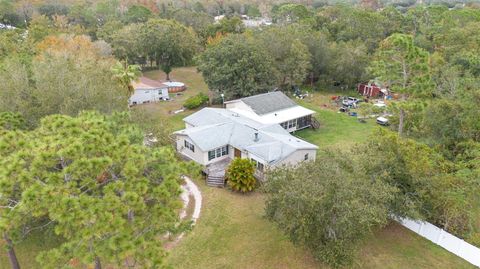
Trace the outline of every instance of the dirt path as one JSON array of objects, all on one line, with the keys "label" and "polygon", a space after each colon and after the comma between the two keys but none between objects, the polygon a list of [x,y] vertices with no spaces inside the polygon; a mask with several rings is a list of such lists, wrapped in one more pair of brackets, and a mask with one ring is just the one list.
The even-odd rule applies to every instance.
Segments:
[{"label": "dirt path", "polygon": [[[180,196],[183,202],[183,207],[180,213],[180,219],[183,220],[188,217],[190,217],[192,222],[193,227],[196,223],[197,219],[200,217],[202,205],[202,196],[200,191],[196,184],[189,178],[183,175],[183,180],[186,182],[181,186],[182,192]],[[181,233],[179,236],[166,244],[166,249],[171,249],[176,246],[186,233]]]}]

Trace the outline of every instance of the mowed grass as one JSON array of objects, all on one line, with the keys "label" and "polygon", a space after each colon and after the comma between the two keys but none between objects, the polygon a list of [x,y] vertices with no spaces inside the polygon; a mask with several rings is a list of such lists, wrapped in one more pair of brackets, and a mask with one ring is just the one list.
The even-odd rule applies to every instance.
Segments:
[{"label": "mowed grass", "polygon": [[[263,216],[265,195],[257,192],[246,195],[234,193],[226,189],[221,189],[206,187],[203,181],[196,180],[203,194],[203,204],[201,216],[193,230],[169,253],[168,262],[175,268],[185,269],[190,268],[202,269],[227,268],[235,269],[252,268],[260,269],[305,268],[330,268],[315,260],[308,250],[300,246],[293,245],[283,233]],[[365,240],[357,254],[352,268],[389,268],[393,269],[414,268],[475,268],[461,259],[395,223],[392,223],[385,228],[377,231]]]},{"label": "mowed grass", "polygon": [[175,268],[207,268],[211,269],[218,268],[318,268],[318,264],[306,250],[294,246],[274,225],[263,218],[264,195],[257,193],[245,195],[232,193],[228,190],[206,187],[203,181],[196,180],[202,191],[203,200],[202,214],[196,226],[180,243],[177,247],[171,250],[168,262]]},{"label": "mowed grass", "polygon": [[338,107],[330,99],[330,94],[319,93],[317,92],[302,100],[296,100],[299,104],[316,112],[315,117],[320,122],[320,128],[316,130],[310,129],[305,129],[298,132],[295,135],[319,146],[324,149],[339,148],[344,149],[357,143],[362,143],[370,139],[372,133],[375,128],[383,128],[376,124],[374,119],[367,119],[365,123],[360,123],[356,117],[350,116],[346,113],[338,112]]}]

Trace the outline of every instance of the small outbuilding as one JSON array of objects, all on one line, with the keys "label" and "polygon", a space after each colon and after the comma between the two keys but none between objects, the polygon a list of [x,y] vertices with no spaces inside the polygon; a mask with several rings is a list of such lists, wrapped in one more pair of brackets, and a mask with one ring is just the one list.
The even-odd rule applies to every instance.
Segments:
[{"label": "small outbuilding", "polygon": [[387,94],[389,92],[385,89],[383,89],[378,85],[377,85],[374,83],[362,83],[358,85],[357,89],[360,94],[364,96],[371,97],[383,96]]}]

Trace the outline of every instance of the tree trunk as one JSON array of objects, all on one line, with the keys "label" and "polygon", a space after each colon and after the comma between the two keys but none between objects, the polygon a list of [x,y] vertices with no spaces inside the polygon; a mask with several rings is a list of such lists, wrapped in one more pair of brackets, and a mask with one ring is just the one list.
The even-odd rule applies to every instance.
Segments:
[{"label": "tree trunk", "polygon": [[401,137],[403,134],[404,123],[405,111],[402,109],[400,109],[399,122],[398,131],[398,135]]},{"label": "tree trunk", "polygon": [[20,267],[16,254],[14,250],[13,242],[11,240],[7,235],[8,234],[4,234],[4,239],[6,243],[7,249],[8,254],[12,269],[20,269]]},{"label": "tree trunk", "polygon": [[169,74],[171,73],[166,73],[166,80],[169,81],[170,81],[170,77]]},{"label": "tree trunk", "polygon": [[97,257],[95,259],[95,267],[93,268],[97,269],[101,269],[102,268],[100,259],[101,258]]}]

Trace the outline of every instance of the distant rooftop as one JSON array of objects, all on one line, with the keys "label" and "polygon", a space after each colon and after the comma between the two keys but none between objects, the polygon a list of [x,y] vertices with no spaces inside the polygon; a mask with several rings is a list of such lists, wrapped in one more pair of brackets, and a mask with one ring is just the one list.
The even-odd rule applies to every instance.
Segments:
[{"label": "distant rooftop", "polygon": [[133,85],[134,89],[151,89],[164,88],[167,86],[162,82],[150,79],[146,77],[143,76],[139,78],[138,81],[133,81],[132,83],[132,87]]},{"label": "distant rooftop", "polygon": [[144,76],[143,76],[138,79],[138,81],[134,81],[132,82],[132,86],[136,89],[154,89],[170,87],[181,87],[185,86],[185,84],[181,82],[169,81],[161,81],[150,79]]}]

